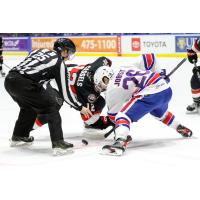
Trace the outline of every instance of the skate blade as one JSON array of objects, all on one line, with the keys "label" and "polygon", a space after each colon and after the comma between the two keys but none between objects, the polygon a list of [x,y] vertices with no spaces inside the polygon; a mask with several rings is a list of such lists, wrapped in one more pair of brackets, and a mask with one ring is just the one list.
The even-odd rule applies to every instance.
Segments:
[{"label": "skate blade", "polygon": [[53,156],[60,156],[69,154],[73,153],[73,148],[69,148],[64,150],[65,149],[55,148],[53,150]]},{"label": "skate blade", "polygon": [[125,153],[124,152],[122,149],[114,148],[102,148],[102,151],[99,153],[102,155],[117,156],[121,156]]},{"label": "skate blade", "polygon": [[30,146],[34,143],[33,142],[29,142],[17,141],[11,141],[10,146],[11,147],[17,147]]},{"label": "skate blade", "polygon": [[194,133],[184,134],[180,133],[183,138],[191,138],[193,134]]}]

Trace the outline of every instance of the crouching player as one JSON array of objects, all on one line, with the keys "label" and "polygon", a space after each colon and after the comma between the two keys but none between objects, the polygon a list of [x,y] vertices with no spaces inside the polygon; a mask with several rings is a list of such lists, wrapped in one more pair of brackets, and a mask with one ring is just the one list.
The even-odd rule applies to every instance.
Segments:
[{"label": "crouching player", "polygon": [[[114,125],[108,117],[100,114],[105,106],[105,100],[101,94],[105,89],[96,83],[97,80],[93,77],[97,77],[95,72],[100,68],[106,66],[110,68],[111,64],[111,60],[105,57],[100,57],[92,63],[85,65],[79,65],[73,64],[65,65],[68,69],[69,74],[66,74],[66,79],[69,79],[69,89],[64,91],[70,90],[82,105],[89,108],[92,114],[85,116],[81,113],[81,117],[84,123],[86,131],[85,132],[85,136],[96,138],[104,138],[108,136],[112,131]],[[60,109],[63,103],[63,101],[59,94],[59,93],[56,89],[52,87],[50,83],[47,83],[45,87],[48,92],[52,95],[57,103],[58,109]],[[45,117],[38,115],[34,125],[33,130],[41,126],[46,123]],[[109,77],[109,73],[105,74]],[[108,127],[110,127],[108,131],[107,129]],[[105,131],[101,131],[106,129]]]},{"label": "crouching player", "polygon": [[[110,145],[105,145],[102,149],[104,154],[117,155],[122,155],[125,151],[129,141],[131,140],[130,133],[130,124],[139,120],[145,115],[149,113],[166,125],[176,130],[180,134],[184,137],[192,137],[192,131],[184,126],[176,120],[175,116],[168,110],[168,105],[171,99],[172,95],[172,91],[170,87],[164,78],[157,72],[153,72],[156,67],[152,64],[152,66],[149,65],[154,62],[145,62],[141,62],[141,65],[136,67],[132,66],[115,68],[114,73],[111,79],[108,77],[103,76],[99,78],[103,83],[107,85],[106,100],[109,109],[108,114],[115,124],[115,129],[116,135],[115,142]],[[144,57],[143,60],[148,58]],[[149,70],[144,70],[148,68]]]}]

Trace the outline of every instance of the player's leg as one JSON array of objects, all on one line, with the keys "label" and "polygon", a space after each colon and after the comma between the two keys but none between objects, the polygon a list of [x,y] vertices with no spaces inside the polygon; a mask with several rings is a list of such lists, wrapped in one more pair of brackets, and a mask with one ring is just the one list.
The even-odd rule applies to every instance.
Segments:
[{"label": "player's leg", "polygon": [[156,108],[155,108],[149,113],[152,115],[158,120],[165,124],[166,125],[174,129],[184,137],[191,137],[192,135],[192,131],[183,125],[178,121],[176,119],[174,115],[169,111],[168,110],[168,104],[171,98],[172,94],[171,89],[167,89],[169,90],[166,90],[161,93],[163,95],[159,98],[163,98],[163,100],[160,105],[159,103]]},{"label": "player's leg", "polygon": [[[5,83],[5,87],[9,94],[19,100],[24,104],[29,106],[37,113],[46,117],[49,127],[52,144],[53,150],[55,150],[59,154],[66,153],[68,149],[69,149],[74,146],[73,145],[68,143],[65,143],[63,139],[63,133],[61,125],[61,118],[59,112],[58,106],[53,97],[40,85],[31,81],[31,80],[25,78],[19,74],[15,72],[10,72],[6,78]],[[35,119],[37,117],[36,116],[34,116],[34,118],[33,123]],[[32,127],[30,128],[34,127],[32,122]],[[24,117],[23,120],[25,120]]]},{"label": "player's leg", "polygon": [[[50,85],[50,84],[49,82],[46,86],[46,91],[51,98],[54,99],[56,108],[56,110],[60,110],[60,108],[61,108],[63,104],[63,100],[60,96],[59,92]],[[48,123],[47,118],[47,116],[45,115],[38,114],[36,119],[35,120],[34,124],[32,128],[34,130]]]},{"label": "player's leg", "polygon": [[48,90],[49,89],[45,90],[42,86],[40,93],[37,97],[37,101],[33,104],[35,105],[34,110],[37,112],[40,119],[44,119],[44,122],[47,122],[49,128],[53,151],[53,155],[61,155],[71,151],[73,144],[64,141],[63,134],[61,117],[59,111],[62,105],[63,101],[60,101],[63,99],[60,99],[56,91],[53,92],[56,92],[52,94],[52,91]]},{"label": "player's leg", "polygon": [[191,83],[190,81],[192,95],[193,101],[193,103],[186,108],[187,112],[185,113],[189,114],[198,113],[200,109],[200,81],[196,74],[193,74],[192,78],[191,79]]},{"label": "player's leg", "polygon": [[14,75],[8,75],[5,80],[5,88],[10,95],[13,99],[19,106],[20,107],[20,111],[18,117],[18,118],[16,121],[13,133],[11,140],[11,146],[18,146],[26,144],[32,144],[34,138],[29,136],[31,130],[36,116],[37,115],[35,111],[27,104],[24,102],[24,98],[20,95],[17,93],[20,93],[21,87],[21,86],[26,83],[22,83],[21,81],[18,83],[16,83],[17,77]]},{"label": "player's leg", "polygon": [[115,128],[116,140],[114,144],[112,145],[106,145],[102,148],[104,152],[104,153],[114,155],[122,155],[125,151],[128,144],[132,139],[129,134],[130,134],[130,123],[135,122],[136,122],[153,109],[157,103],[154,99],[154,95],[150,95],[147,97],[141,97],[143,96],[134,97],[128,101],[120,112],[116,115],[115,120]]},{"label": "player's leg", "polygon": [[5,72],[3,72],[3,61],[2,50],[0,50],[0,75],[3,77],[5,77]]},{"label": "player's leg", "polygon": [[31,135],[30,137],[30,132],[32,128],[36,115],[37,115],[35,111],[30,108],[22,107],[24,108],[20,108],[20,110],[18,118],[15,124],[14,130],[13,133],[11,140],[11,145],[12,147],[16,146],[27,145],[33,144],[31,143],[35,140],[34,139]]}]

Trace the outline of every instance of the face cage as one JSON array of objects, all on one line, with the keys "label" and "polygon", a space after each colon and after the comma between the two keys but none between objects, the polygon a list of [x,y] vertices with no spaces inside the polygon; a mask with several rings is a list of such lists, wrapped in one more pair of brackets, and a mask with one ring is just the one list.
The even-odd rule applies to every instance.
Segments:
[{"label": "face cage", "polygon": [[99,93],[106,91],[107,87],[108,86],[103,83],[103,82],[99,82],[101,83],[95,84],[95,88],[96,92],[100,92]]}]

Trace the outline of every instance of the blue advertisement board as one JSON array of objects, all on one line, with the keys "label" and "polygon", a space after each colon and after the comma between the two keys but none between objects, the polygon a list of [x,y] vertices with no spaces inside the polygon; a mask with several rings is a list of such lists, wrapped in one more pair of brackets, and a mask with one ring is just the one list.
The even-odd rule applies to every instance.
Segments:
[{"label": "blue advertisement board", "polygon": [[187,47],[188,48],[191,48],[193,43],[194,43],[194,40],[199,37],[200,37],[200,33],[199,35],[190,35],[184,36],[186,35],[179,36],[175,36],[175,48],[176,52],[186,52]]}]

